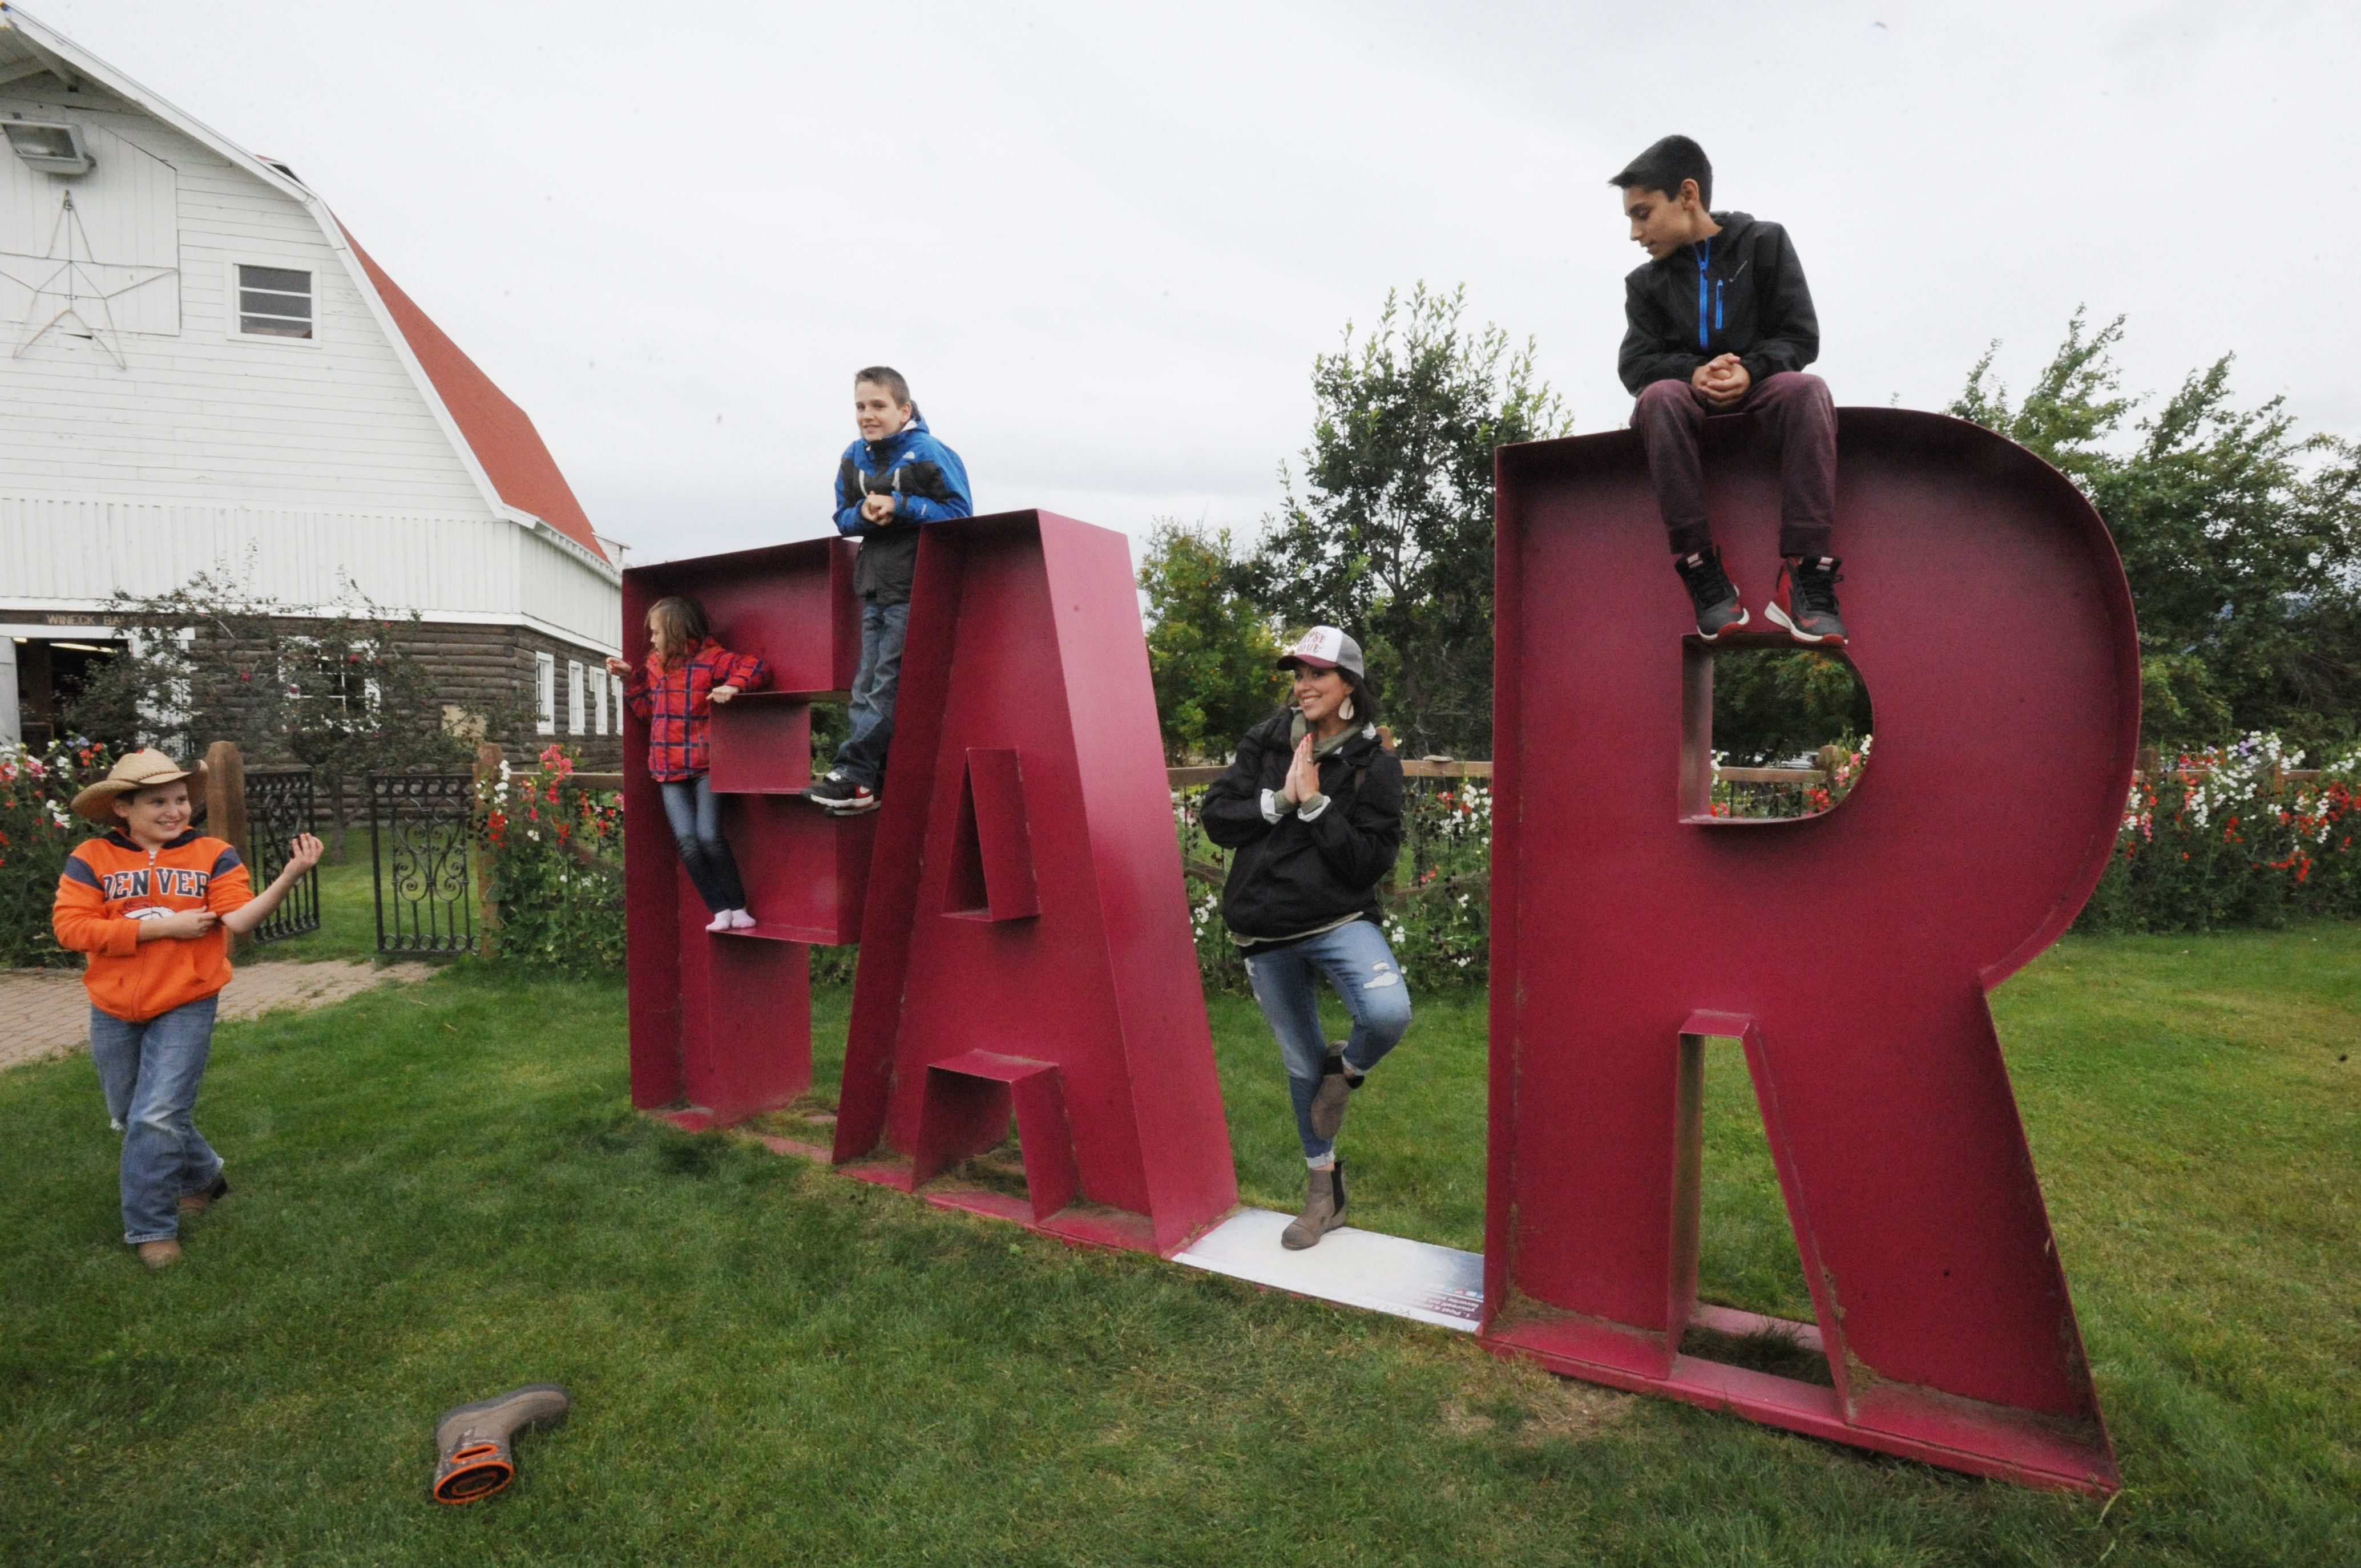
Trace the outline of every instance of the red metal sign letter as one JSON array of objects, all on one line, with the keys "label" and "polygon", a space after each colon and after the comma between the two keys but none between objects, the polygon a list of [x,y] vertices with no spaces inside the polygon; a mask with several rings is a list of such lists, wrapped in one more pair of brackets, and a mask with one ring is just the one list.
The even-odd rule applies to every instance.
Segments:
[{"label": "red metal sign letter", "polygon": [[[2003,438],[1957,421],[1899,410],[1843,411],[1839,515],[1853,660],[1875,707],[1874,750],[1861,784],[1829,814],[1773,824],[1698,821],[1711,654],[1689,630],[1632,433],[1505,448],[1500,457],[1490,1179],[1486,1288],[1488,1342],[1580,1376],[1689,1399],[1824,1437],[2039,1484],[2112,1489],[2117,1476],[1985,995],[2065,930],[2093,886],[2114,840],[2137,742],[2138,664],[2131,604],[2117,557],[2098,516],[2064,478]],[[1818,1320],[1800,1335],[1826,1349],[1832,1387],[1719,1365],[1680,1353],[1696,1309],[1697,1045],[1708,1034],[1741,1036]],[[1717,532],[1741,583],[1760,594],[1775,570],[1776,477],[1736,428],[1713,428],[1707,453]]]}]

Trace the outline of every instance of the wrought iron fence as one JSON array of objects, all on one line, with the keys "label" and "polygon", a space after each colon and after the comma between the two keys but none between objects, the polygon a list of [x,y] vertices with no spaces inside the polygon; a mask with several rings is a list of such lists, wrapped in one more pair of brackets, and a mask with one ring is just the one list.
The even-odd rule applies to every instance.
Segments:
[{"label": "wrought iron fence", "polygon": [[459,953],[477,948],[469,850],[475,782],[469,774],[370,774],[369,808],[379,952],[385,953]]},{"label": "wrought iron fence", "polygon": [[[312,768],[246,769],[244,778],[247,838],[251,851],[250,877],[258,892],[274,881],[290,859],[291,840],[298,835],[313,831],[317,817],[315,783]],[[317,867],[296,883],[274,912],[250,934],[253,941],[262,944],[317,930],[321,924]]]}]

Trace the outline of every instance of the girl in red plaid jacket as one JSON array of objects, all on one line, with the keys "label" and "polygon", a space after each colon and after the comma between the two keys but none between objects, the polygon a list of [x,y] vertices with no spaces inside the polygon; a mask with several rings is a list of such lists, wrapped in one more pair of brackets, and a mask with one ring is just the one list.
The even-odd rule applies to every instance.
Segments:
[{"label": "girl in red plaid jacket", "polygon": [[708,783],[710,708],[769,684],[772,674],[760,657],[731,652],[711,638],[704,609],[693,598],[672,597],[657,601],[647,613],[651,650],[644,670],[635,671],[619,657],[606,661],[609,673],[627,678],[627,705],[649,725],[648,772],[660,787],[665,812],[687,873],[713,917],[706,929],[715,933],[754,927],[737,864],[720,826],[719,806]]}]

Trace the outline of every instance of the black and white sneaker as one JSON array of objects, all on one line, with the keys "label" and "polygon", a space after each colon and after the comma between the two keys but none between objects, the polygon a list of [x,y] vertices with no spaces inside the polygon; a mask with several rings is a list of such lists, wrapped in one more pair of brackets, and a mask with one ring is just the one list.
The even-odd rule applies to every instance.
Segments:
[{"label": "black and white sneaker", "polygon": [[1680,557],[1675,563],[1692,600],[1699,637],[1712,642],[1722,633],[1745,628],[1752,618],[1742,603],[1740,591],[1726,571],[1718,546]]},{"label": "black and white sneaker", "polygon": [[1784,557],[1773,598],[1766,607],[1767,618],[1787,630],[1798,643],[1841,646],[1847,642],[1847,630],[1840,618],[1835,587],[1842,579],[1838,570],[1842,563],[1835,557]]},{"label": "black and white sneaker", "polygon": [[882,797],[873,791],[849,779],[840,771],[833,772],[816,783],[806,792],[807,797],[834,815],[849,815],[875,809],[882,802]]},{"label": "black and white sneaker", "polygon": [[804,793],[807,798],[823,806],[833,806],[851,797],[857,787],[840,770],[832,770],[810,784]]}]

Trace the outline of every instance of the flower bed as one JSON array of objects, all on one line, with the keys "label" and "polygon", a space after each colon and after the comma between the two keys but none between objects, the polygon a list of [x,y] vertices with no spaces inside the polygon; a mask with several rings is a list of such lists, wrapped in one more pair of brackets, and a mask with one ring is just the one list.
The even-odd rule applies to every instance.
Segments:
[{"label": "flower bed", "polygon": [[[2257,734],[2233,745],[2188,753],[2134,790],[2115,855],[2077,926],[2084,931],[2191,931],[2235,926],[2275,926],[2300,916],[2361,917],[2361,747],[2330,762],[2314,779],[2289,779],[2304,760],[2272,736]],[[1407,793],[1404,850],[1386,894],[1386,931],[1406,974],[1425,986],[1480,985],[1488,979],[1488,883],[1492,798],[1488,782],[1411,780]],[[1220,889],[1228,857],[1204,837],[1195,813],[1202,788],[1172,795],[1201,970],[1209,989],[1246,991],[1240,954],[1220,918]],[[1865,738],[1859,750],[1822,754],[1823,783],[1809,785],[1735,784],[1716,778],[1712,808],[1717,815],[1784,815],[1828,810],[1841,800],[1861,777],[1871,748]]]},{"label": "flower bed", "polygon": [[2286,750],[2277,736],[2256,733],[2232,745],[2182,754],[2134,785],[2115,853],[2080,923],[2084,930],[2199,931],[2234,926],[2276,926],[2298,916],[2361,916],[2361,854],[2356,851],[2356,829],[2361,829],[2361,746],[2328,761],[2315,777],[2295,781],[2285,774],[2302,769],[2303,753]]},{"label": "flower bed", "polygon": [[0,747],[0,968],[38,966],[79,967],[82,956],[59,948],[51,932],[50,915],[67,853],[95,830],[70,814],[67,804],[84,785],[105,773],[115,759],[102,745],[70,740],[37,753],[19,746]]},{"label": "flower bed", "polygon": [[542,752],[533,770],[518,773],[504,762],[496,775],[479,779],[473,837],[489,872],[489,902],[499,911],[494,948],[502,959],[577,975],[620,972],[625,950],[624,892],[621,861],[623,817],[620,793],[582,789],[570,782],[575,761],[562,747],[554,744]]}]

